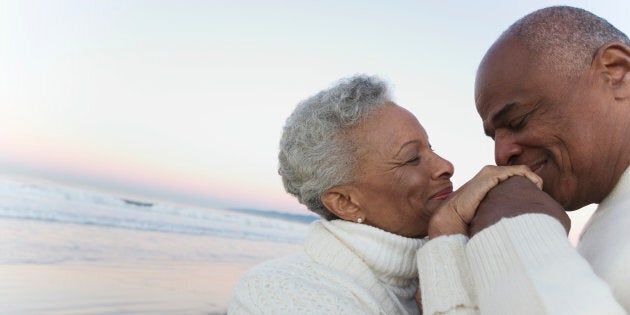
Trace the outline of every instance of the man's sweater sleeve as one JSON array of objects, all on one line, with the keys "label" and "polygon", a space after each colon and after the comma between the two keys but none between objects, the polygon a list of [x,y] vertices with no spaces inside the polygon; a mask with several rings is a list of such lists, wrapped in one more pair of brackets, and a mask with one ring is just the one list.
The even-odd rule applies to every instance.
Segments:
[{"label": "man's sweater sleeve", "polygon": [[465,247],[468,237],[461,235],[452,235],[450,236],[443,236],[433,239],[424,245],[417,253],[417,259],[423,308],[423,314],[479,314],[473,295],[473,282],[465,256]]},{"label": "man's sweater sleeve", "polygon": [[504,219],[474,236],[466,245],[466,254],[474,281],[477,300],[481,313],[486,314],[627,314],[614,298],[610,289],[605,282],[595,275],[587,262],[567,240],[564,228],[556,219],[544,214],[526,214],[511,218]]}]

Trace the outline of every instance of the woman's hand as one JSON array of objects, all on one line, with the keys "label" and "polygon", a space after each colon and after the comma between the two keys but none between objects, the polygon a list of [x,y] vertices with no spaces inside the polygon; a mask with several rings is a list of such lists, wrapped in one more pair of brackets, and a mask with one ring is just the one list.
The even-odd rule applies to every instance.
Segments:
[{"label": "woman's hand", "polygon": [[414,299],[420,311],[420,314],[422,314],[422,300],[420,288],[419,287],[414,295]]},{"label": "woman's hand", "polygon": [[478,206],[488,192],[494,187],[503,181],[513,176],[524,176],[534,183],[541,190],[543,183],[541,178],[524,165],[518,165],[516,166],[486,166],[476,175],[459,189],[450,195],[445,202],[435,213],[430,220],[428,233],[430,238],[434,238],[443,235],[461,234],[468,235],[468,230],[469,224],[475,215]]}]

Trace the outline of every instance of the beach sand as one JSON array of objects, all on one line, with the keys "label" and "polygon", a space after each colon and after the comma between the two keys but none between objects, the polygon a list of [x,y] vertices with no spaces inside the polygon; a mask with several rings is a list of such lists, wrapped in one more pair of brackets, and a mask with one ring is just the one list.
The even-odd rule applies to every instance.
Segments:
[{"label": "beach sand", "polygon": [[225,313],[230,294],[238,278],[252,264],[189,262],[141,262],[101,263],[88,263],[82,262],[45,265],[0,265],[0,308],[4,314],[219,314]]},{"label": "beach sand", "polygon": [[[103,227],[15,220],[0,220],[0,313],[16,315],[25,314],[193,314],[225,314],[232,290],[241,274],[259,262],[298,251],[302,245],[284,243],[142,231]],[[63,257],[58,261],[45,261],[49,257]]]}]

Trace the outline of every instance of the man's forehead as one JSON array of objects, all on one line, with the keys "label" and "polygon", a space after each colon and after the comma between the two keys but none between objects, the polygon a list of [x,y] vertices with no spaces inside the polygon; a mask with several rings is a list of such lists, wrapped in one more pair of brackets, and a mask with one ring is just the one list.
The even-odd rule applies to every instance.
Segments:
[{"label": "man's forehead", "polygon": [[475,84],[475,101],[478,112],[482,117],[489,114],[497,106],[503,106],[516,101],[516,97],[523,94],[525,90],[530,89],[539,84],[540,74],[540,65],[536,61],[535,52],[531,52],[526,49],[523,44],[513,40],[505,40],[495,43],[485,56],[478,69]]},{"label": "man's forehead", "polygon": [[477,70],[475,85],[475,100],[479,111],[480,110],[479,106],[484,104],[487,100],[489,91],[493,90],[494,86],[500,83],[504,80],[504,76],[509,75],[509,64],[503,65],[511,60],[506,55],[508,52],[509,47],[503,47],[508,44],[501,42],[496,42],[488,51],[482,60]]}]

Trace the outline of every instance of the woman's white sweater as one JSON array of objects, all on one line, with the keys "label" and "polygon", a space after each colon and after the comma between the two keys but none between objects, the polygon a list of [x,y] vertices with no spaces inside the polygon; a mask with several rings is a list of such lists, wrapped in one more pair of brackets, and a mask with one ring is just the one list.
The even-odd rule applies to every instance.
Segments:
[{"label": "woman's white sweater", "polygon": [[228,314],[420,314],[413,295],[418,288],[418,277],[420,273],[424,314],[477,314],[471,293],[473,286],[467,267],[464,250],[467,238],[461,235],[437,238],[425,244],[427,240],[402,237],[373,227],[340,220],[327,221],[319,220],[312,224],[302,252],[286,257],[266,262],[253,268],[239,280],[228,309]]}]

